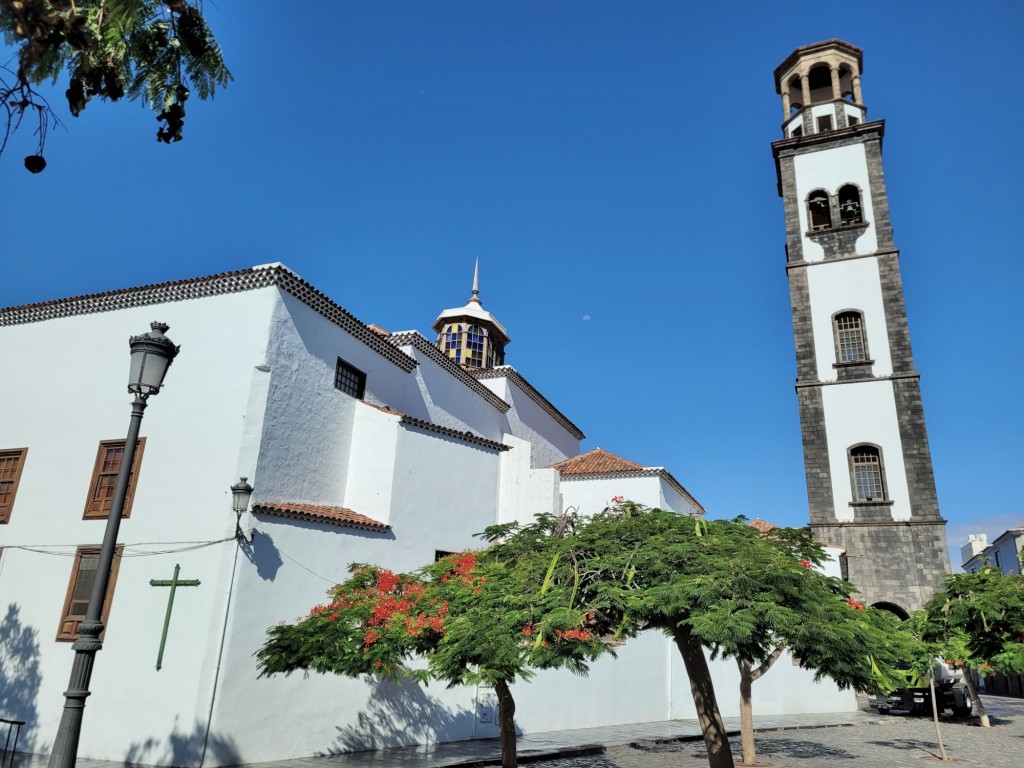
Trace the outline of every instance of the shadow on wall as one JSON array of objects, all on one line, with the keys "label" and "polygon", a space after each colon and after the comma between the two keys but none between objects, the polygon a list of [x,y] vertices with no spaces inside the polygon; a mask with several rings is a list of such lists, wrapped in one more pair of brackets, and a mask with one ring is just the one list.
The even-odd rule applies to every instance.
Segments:
[{"label": "shadow on wall", "polygon": [[330,750],[324,754],[332,755],[367,750],[470,738],[473,731],[474,712],[467,708],[452,708],[429,695],[422,686],[409,679],[401,685],[379,679],[368,679],[371,689],[368,708],[360,713],[353,724],[337,727],[338,734]]},{"label": "shadow on wall", "polygon": [[[37,743],[38,718],[35,704],[41,684],[39,657],[38,631],[31,627],[27,627],[20,621],[20,607],[13,603],[8,606],[0,627],[0,717],[25,721],[18,743],[19,752],[47,751],[48,746]],[[6,738],[6,727],[2,735]]]},{"label": "shadow on wall", "polygon": [[171,766],[182,768],[198,768],[199,764],[226,766],[238,765],[243,761],[233,739],[211,733],[204,751],[204,741],[208,738],[205,725],[197,721],[191,731],[181,731],[176,719],[172,733],[165,739],[150,738],[142,742],[135,743],[130,746],[123,761],[125,765],[145,764]]},{"label": "shadow on wall", "polygon": [[244,555],[256,568],[258,576],[263,580],[273,582],[276,577],[278,571],[283,564],[283,560],[272,538],[267,534],[254,528],[251,543],[243,542],[241,547]]}]

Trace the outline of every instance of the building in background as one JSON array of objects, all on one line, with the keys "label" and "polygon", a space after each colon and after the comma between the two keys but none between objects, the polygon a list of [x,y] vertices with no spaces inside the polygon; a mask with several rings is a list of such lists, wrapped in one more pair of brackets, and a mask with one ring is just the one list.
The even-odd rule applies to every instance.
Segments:
[{"label": "building in background", "polygon": [[1024,550],[1024,526],[1018,526],[1007,530],[1001,534],[989,546],[986,534],[970,534],[968,541],[961,549],[962,568],[966,572],[974,573],[987,565],[995,566],[1005,574],[1022,574],[1021,555]]},{"label": "building in background", "polygon": [[944,520],[939,513],[919,383],[912,356],[899,267],[899,252],[894,244],[881,157],[885,121],[869,120],[861,89],[862,50],[838,39],[797,48],[774,72],[776,88],[782,98],[784,139],[772,143],[785,215],[787,263],[796,351],[798,397],[812,533],[816,540],[845,548],[850,579],[859,587],[865,601],[904,616],[923,605],[950,571]]}]

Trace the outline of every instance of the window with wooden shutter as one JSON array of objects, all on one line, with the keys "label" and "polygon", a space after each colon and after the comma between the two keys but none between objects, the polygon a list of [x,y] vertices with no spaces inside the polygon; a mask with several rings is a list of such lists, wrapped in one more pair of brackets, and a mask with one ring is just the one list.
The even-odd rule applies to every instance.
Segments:
[{"label": "window with wooden shutter", "polygon": [[28,448],[0,450],[0,524],[9,522]]},{"label": "window with wooden shutter", "polygon": [[[100,548],[95,546],[78,547],[76,554],[57,637],[57,641],[75,641],[78,637],[78,625],[85,619],[91,593],[96,579]],[[115,552],[105,598],[101,614],[101,621],[106,625],[120,563],[123,545],[117,545]]]},{"label": "window with wooden shutter", "polygon": [[[85,519],[105,519],[109,514],[126,441],[121,439],[100,442],[83,517]],[[145,438],[140,438],[138,442],[123,511],[122,518],[128,518],[130,514],[140,466],[145,445]]]}]

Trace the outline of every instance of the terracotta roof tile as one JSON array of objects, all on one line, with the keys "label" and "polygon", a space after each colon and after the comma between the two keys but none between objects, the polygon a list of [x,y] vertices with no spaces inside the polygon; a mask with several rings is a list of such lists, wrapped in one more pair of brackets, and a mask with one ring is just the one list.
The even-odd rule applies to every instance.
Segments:
[{"label": "terracotta roof tile", "polygon": [[360,514],[344,507],[291,502],[262,502],[253,506],[253,512],[257,514],[268,514],[298,519],[304,519],[350,527],[378,531],[390,531],[391,526]]},{"label": "terracotta roof tile", "polygon": [[765,533],[771,530],[778,528],[779,526],[759,518],[755,518],[747,522],[749,526],[754,528],[760,532]]},{"label": "terracotta roof tile", "polygon": [[561,475],[600,474],[607,474],[623,472],[633,472],[646,469],[643,465],[633,462],[600,448],[596,448],[588,452],[552,465]]}]

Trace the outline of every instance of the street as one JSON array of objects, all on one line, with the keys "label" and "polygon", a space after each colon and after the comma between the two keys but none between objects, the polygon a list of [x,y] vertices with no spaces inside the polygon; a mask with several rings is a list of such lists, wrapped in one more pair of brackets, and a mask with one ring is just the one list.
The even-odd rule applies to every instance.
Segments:
[{"label": "street", "polygon": [[[912,768],[939,762],[934,726],[928,718],[894,715],[875,725],[783,730],[756,734],[759,764],[779,768],[833,768],[840,765],[861,768]],[[948,756],[958,763],[999,768],[1021,765],[1024,760],[1024,699],[985,696],[994,727],[986,730],[962,720],[942,719],[942,734]],[[530,762],[532,768],[697,768],[708,765],[703,741],[690,741],[662,743],[638,741],[607,748],[606,754]],[[737,764],[741,753],[738,737],[730,741]]]}]

